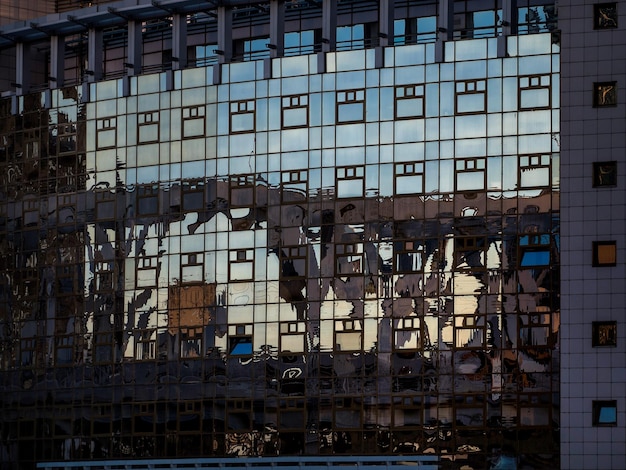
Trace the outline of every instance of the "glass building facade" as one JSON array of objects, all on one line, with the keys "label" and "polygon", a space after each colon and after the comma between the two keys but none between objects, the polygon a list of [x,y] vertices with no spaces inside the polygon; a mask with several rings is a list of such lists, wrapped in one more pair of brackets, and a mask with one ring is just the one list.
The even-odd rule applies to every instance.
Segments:
[{"label": "glass building facade", "polygon": [[242,62],[212,64],[212,46],[194,48],[208,61],[196,67],[72,85],[0,99],[0,376],[1,398],[0,457],[2,469],[33,468],[36,462],[150,458],[434,454],[443,468],[496,468],[508,459],[530,468],[559,467],[559,44],[554,33],[537,23],[503,38],[495,9],[472,15],[478,33],[447,42],[439,56],[432,21],[424,21],[386,47],[368,47],[366,27],[337,31],[337,50],[317,54],[316,35],[286,33],[286,47],[305,48],[292,57],[254,55],[255,42],[242,43]]}]

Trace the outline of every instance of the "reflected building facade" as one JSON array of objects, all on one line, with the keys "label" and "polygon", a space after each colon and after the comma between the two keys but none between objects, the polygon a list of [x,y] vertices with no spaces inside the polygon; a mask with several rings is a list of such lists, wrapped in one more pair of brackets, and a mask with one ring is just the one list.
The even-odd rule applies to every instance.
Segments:
[{"label": "reflected building facade", "polygon": [[[488,468],[513,462],[532,468],[559,467],[559,154],[560,46],[554,4],[537,2],[341,2],[264,2],[217,2],[208,14],[185,2],[125,4],[79,12],[60,26],[44,19],[37,28],[52,36],[47,63],[55,81],[39,89],[35,73],[21,67],[26,42],[40,43],[17,26],[7,51],[16,53],[17,88],[0,99],[1,344],[0,355],[1,412],[0,459],[6,469],[98,460],[279,456],[296,461],[303,456],[434,456],[441,468]],[[62,50],[61,66],[51,59]]]}]

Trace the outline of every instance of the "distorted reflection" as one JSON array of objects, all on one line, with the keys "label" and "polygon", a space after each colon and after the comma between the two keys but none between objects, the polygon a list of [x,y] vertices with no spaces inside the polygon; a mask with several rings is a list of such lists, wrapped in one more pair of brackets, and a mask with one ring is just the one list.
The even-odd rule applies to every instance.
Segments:
[{"label": "distorted reflection", "polygon": [[[260,79],[249,64],[229,64],[230,82],[197,87],[220,102],[168,107],[146,99],[144,111],[122,111],[137,96],[113,98],[101,116],[79,100],[77,89],[56,90],[59,107],[46,111],[34,98],[24,97],[25,107],[49,117],[31,123],[28,111],[12,115],[8,100],[0,101],[3,166],[2,265],[10,267],[1,286],[3,408],[18,410],[3,421],[3,436],[30,432],[21,418],[36,409],[48,410],[39,423],[48,458],[128,458],[191,455],[252,456],[311,454],[408,453],[449,455],[484,469],[493,449],[516,445],[516,452],[553,453],[558,419],[559,239],[557,130],[552,128],[557,72],[539,60],[536,73],[513,79],[503,75],[504,63],[518,64],[518,57],[487,58],[487,39],[481,39],[483,66],[458,68],[469,75],[457,80],[453,63],[427,64],[434,69],[417,83],[395,83],[391,68],[370,66],[365,50],[333,54],[338,68],[364,70],[389,101],[384,112],[357,73],[348,90],[333,71],[323,74],[324,93],[319,76]],[[552,57],[550,34],[520,43],[529,57]],[[349,48],[366,39],[362,24],[340,33]],[[425,48],[421,54],[396,54],[409,67],[424,66]],[[496,27],[494,16],[473,15],[487,34]],[[431,22],[417,22],[417,41],[433,32]],[[241,45],[243,55],[256,55],[259,39]],[[310,36],[304,32],[289,47],[308,48]],[[488,79],[476,75],[489,60],[496,72]],[[520,101],[512,111],[502,96],[510,90]],[[266,90],[282,84],[289,93],[268,98]],[[163,104],[180,98],[181,90],[163,91]],[[251,95],[230,100],[230,88],[251,81],[237,90]],[[97,129],[95,142],[86,142],[86,125]],[[13,440],[2,438],[0,444],[9,455]],[[126,118],[138,130],[118,129]],[[364,121],[385,112],[385,120]]]}]

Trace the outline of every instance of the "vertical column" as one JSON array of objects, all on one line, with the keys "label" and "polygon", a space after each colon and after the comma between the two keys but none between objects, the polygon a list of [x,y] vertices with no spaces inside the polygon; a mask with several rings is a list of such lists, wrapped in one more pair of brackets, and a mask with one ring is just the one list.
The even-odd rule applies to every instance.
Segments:
[{"label": "vertical column", "polygon": [[173,15],[172,32],[172,68],[176,70],[184,69],[187,65],[187,15],[176,13]]},{"label": "vertical column", "polygon": [[16,45],[16,64],[15,81],[16,95],[20,95],[28,93],[30,86],[30,69],[31,63],[30,50],[30,46],[31,45],[19,42]]},{"label": "vertical column", "polygon": [[217,10],[217,23],[218,21],[217,38],[219,59],[219,63],[229,63],[232,59],[232,51],[233,47],[232,40],[232,11],[226,6],[220,5]]},{"label": "vertical column", "polygon": [[445,59],[445,42],[450,40],[453,38],[454,26],[454,0],[439,0],[438,8],[437,27],[437,37],[435,45],[435,62],[443,62]]},{"label": "vertical column", "polygon": [[379,5],[379,30],[380,46],[384,47],[389,46],[394,44],[394,0],[380,0]]},{"label": "vertical column", "polygon": [[322,52],[330,52],[336,50],[336,39],[337,15],[336,0],[323,0],[322,27]]},{"label": "vertical column", "polygon": [[50,88],[59,88],[64,86],[64,67],[65,45],[65,37],[61,36],[51,36],[50,41],[50,77],[48,77]]},{"label": "vertical column", "polygon": [[271,0],[270,5],[270,58],[282,57],[284,54],[284,32],[285,9],[284,0]]},{"label": "vertical column", "polygon": [[88,31],[88,65],[86,73],[87,75],[87,82],[95,82],[101,80],[103,76],[103,48],[102,31],[91,27]]},{"label": "vertical column", "polygon": [[140,21],[130,20],[127,25],[128,35],[127,62],[125,65],[127,73],[129,76],[141,74],[142,69],[143,42],[142,31],[142,26]]},{"label": "vertical column", "polygon": [[518,29],[517,0],[503,0],[502,9],[502,35],[498,36],[497,41],[497,51],[498,57],[506,57],[507,53],[507,48],[508,36],[517,34]]},{"label": "vertical column", "polygon": [[518,4],[517,0],[503,0],[502,9],[502,32],[504,36],[511,35],[516,35],[518,32]]}]

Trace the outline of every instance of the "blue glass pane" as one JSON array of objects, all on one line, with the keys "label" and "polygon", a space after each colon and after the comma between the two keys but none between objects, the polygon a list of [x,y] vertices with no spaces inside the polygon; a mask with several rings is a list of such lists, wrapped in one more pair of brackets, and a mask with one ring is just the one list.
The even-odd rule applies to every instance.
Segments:
[{"label": "blue glass pane", "polygon": [[522,256],[521,266],[542,266],[549,265],[550,259],[550,255],[549,251],[528,251],[530,252],[525,252]]},{"label": "blue glass pane", "polygon": [[616,414],[616,408],[612,406],[603,406],[600,410],[598,421],[601,424],[612,424],[616,423],[617,419]]},{"label": "blue glass pane", "polygon": [[247,338],[233,338],[231,345],[231,351],[230,351],[232,355],[252,355],[252,344],[251,339]]}]

